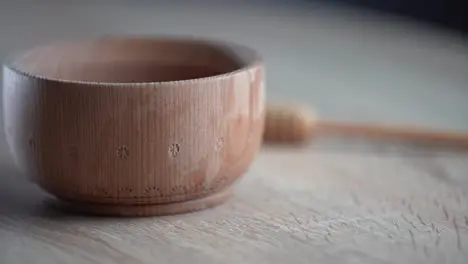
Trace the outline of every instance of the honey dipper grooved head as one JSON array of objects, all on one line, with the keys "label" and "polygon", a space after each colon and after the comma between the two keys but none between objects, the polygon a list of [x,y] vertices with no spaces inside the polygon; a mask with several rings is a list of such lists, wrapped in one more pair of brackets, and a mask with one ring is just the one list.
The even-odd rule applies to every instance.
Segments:
[{"label": "honey dipper grooved head", "polygon": [[287,142],[297,142],[304,141],[310,138],[310,136],[313,131],[314,126],[317,121],[316,116],[307,108],[295,105],[284,105],[268,104],[267,107],[265,124],[264,137],[264,141]]}]

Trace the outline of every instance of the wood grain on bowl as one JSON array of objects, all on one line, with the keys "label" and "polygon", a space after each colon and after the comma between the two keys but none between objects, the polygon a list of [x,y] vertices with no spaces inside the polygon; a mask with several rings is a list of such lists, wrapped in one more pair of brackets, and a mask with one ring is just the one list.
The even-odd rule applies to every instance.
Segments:
[{"label": "wood grain on bowl", "polygon": [[[77,42],[54,44],[29,50],[11,59],[4,69],[4,104],[8,143],[18,165],[43,188],[60,199],[79,204],[89,204],[88,208],[98,208],[92,205],[109,206],[101,213],[121,215],[158,214],[191,210],[206,207],[199,203],[217,204],[206,197],[225,192],[246,171],[258,150],[262,139],[264,119],[264,70],[260,60],[253,50],[233,44],[188,39],[116,37]],[[134,204],[139,208],[164,206],[158,209],[144,210],[136,214]],[[173,209],[180,206],[185,209]]]}]

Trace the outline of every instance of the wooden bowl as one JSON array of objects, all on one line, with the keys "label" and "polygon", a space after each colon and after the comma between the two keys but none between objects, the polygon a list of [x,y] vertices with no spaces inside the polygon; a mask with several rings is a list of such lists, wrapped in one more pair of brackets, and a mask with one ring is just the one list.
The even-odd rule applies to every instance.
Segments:
[{"label": "wooden bowl", "polygon": [[12,56],[4,65],[4,108],[7,139],[12,154],[19,167],[45,190],[75,208],[90,213],[133,216],[178,213],[206,208],[220,203],[227,198],[232,185],[249,167],[261,143],[264,121],[264,68],[256,52],[243,46],[213,41],[186,38],[128,37],[104,37],[92,40],[54,44],[35,48]]}]

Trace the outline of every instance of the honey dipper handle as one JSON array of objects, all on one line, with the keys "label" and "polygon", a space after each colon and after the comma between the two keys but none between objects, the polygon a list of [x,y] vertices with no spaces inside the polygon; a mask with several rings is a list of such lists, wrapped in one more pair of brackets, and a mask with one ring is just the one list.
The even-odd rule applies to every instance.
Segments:
[{"label": "honey dipper handle", "polygon": [[316,129],[321,133],[339,133],[347,135],[356,135],[375,138],[391,139],[415,141],[424,141],[445,144],[449,144],[461,147],[468,147],[468,133],[448,131],[431,130],[426,128],[422,128],[413,126],[396,126],[379,124],[363,123],[356,123],[338,122],[323,120],[321,120],[316,123]]},{"label": "honey dipper handle", "polygon": [[288,143],[299,142],[305,142],[312,137],[322,134],[339,134],[355,136],[362,136],[374,138],[403,140],[414,141],[422,141],[450,145],[468,149],[468,132],[460,132],[432,130],[413,126],[396,126],[380,124],[357,123],[321,120],[317,119],[315,115],[306,107],[298,105],[285,105],[267,104],[265,128],[263,137],[264,141]]}]

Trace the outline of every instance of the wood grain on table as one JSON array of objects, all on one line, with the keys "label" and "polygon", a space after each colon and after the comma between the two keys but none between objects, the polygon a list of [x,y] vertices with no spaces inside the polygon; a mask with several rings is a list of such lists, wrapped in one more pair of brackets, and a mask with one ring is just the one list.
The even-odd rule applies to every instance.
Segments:
[{"label": "wood grain on table", "polygon": [[62,213],[48,206],[50,199],[33,185],[25,182],[10,162],[3,162],[0,190],[0,258],[2,263],[153,263],[157,261],[176,263],[287,263],[403,263],[466,263],[468,256],[468,153],[399,143],[323,139],[305,147],[265,146],[248,173],[236,186],[234,197],[227,203],[215,208],[195,213],[154,218],[96,218]]},{"label": "wood grain on table", "polygon": [[[321,139],[306,147],[269,147],[263,149],[244,179],[238,183],[233,199],[222,206],[197,213],[156,218],[129,219],[93,218],[60,213],[45,205],[46,195],[20,175],[6,155],[5,139],[0,138],[0,264],[129,263],[305,263],[468,263],[468,152],[393,143]],[[54,1],[54,5],[32,0],[26,4],[15,1],[0,7],[0,55],[4,56],[13,50],[63,39],[73,39],[106,34],[176,34],[218,38],[241,43],[257,49],[266,58],[268,100],[299,101],[315,107],[323,117],[335,120],[416,124],[438,128],[468,131],[467,79],[468,41],[465,36],[412,21],[359,10],[329,6],[326,1],[287,1],[291,6],[279,4],[244,6],[223,6],[204,1],[178,3],[174,0],[163,4],[116,1]]]}]

